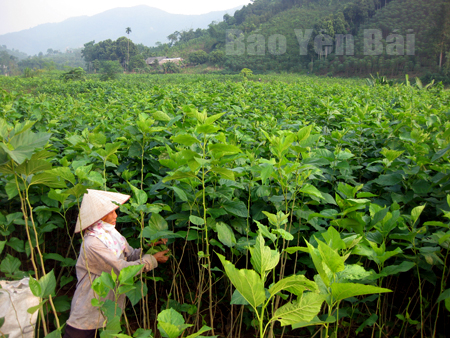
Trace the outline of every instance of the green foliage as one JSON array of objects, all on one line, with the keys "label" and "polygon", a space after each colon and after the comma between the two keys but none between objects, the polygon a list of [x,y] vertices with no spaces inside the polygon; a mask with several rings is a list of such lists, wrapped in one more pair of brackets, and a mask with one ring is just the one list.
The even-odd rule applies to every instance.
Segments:
[{"label": "green foliage", "polygon": [[165,74],[178,73],[181,71],[180,67],[177,63],[169,61],[162,64],[162,68]]},{"label": "green foliage", "polygon": [[251,70],[247,68],[243,68],[240,73],[243,77],[247,79],[248,78],[252,76],[253,76],[253,74],[252,70]]},{"label": "green foliage", "polygon": [[116,61],[102,61],[100,64],[101,80],[105,81],[109,80],[113,80],[117,79],[119,73],[123,71],[123,70],[120,64]]},{"label": "green foliage", "polygon": [[85,80],[86,72],[81,67],[77,67],[68,71],[61,75],[61,79],[67,82],[68,81]]},{"label": "green foliage", "polygon": [[188,55],[188,62],[194,65],[203,64],[207,62],[208,62],[208,54],[203,50],[200,50],[192,52]]},{"label": "green foliage", "polygon": [[[415,82],[368,87],[363,81],[284,75],[260,75],[262,81],[242,81],[242,75],[162,75],[132,74],[110,82],[98,81],[98,75],[88,75],[86,81],[64,81],[47,77],[23,78],[0,77],[0,106],[0,255],[2,276],[9,279],[31,274],[38,284],[54,271],[56,295],[76,284],[74,271],[79,245],[77,237],[72,238],[79,200],[88,187],[129,193],[131,200],[120,207],[119,230],[133,246],[148,250],[145,242],[168,238],[174,264],[162,265],[131,286],[130,278],[122,277],[120,291],[117,278],[109,274],[98,278],[98,293],[106,294],[113,289],[128,296],[134,307],[127,312],[128,320],[136,313],[147,335],[152,316],[167,308],[182,312],[196,328],[206,325],[219,331],[220,319],[215,309],[232,314],[234,326],[230,335],[278,332],[279,324],[286,325],[286,334],[300,336],[328,327],[329,335],[345,336],[349,334],[406,336],[422,330],[425,337],[444,333],[448,302],[449,203],[448,194],[449,120],[448,111],[449,93],[436,84],[423,91]],[[51,333],[56,312],[61,321],[69,314],[64,301],[50,296],[37,309]],[[109,319],[108,330],[125,333],[113,301],[102,304]],[[193,327],[186,327],[184,335],[194,334]],[[223,255],[222,265],[213,251]],[[141,289],[149,300],[143,302]],[[401,280],[402,290],[394,283]]]}]

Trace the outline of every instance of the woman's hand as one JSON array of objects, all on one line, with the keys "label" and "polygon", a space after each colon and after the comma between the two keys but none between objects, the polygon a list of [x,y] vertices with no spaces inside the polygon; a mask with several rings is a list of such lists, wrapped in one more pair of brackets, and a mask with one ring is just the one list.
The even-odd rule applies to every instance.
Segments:
[{"label": "woman's hand", "polygon": [[[166,263],[169,257],[168,256],[164,256],[169,252],[169,250],[165,250],[157,253],[153,254],[154,258],[159,262],[157,263]],[[166,241],[167,243],[167,238]]]},{"label": "woman's hand", "polygon": [[151,247],[159,245],[166,245],[168,240],[167,238],[162,238],[162,239],[154,243],[147,243],[147,246],[151,246]]}]

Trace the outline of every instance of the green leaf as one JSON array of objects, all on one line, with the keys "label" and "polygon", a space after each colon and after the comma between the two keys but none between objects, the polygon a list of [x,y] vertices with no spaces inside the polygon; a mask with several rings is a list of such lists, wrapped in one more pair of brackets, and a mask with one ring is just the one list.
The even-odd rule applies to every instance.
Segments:
[{"label": "green leaf", "polygon": [[234,181],[235,179],[234,172],[229,169],[225,168],[218,167],[214,167],[210,169],[213,172],[221,175],[224,179],[228,179]]},{"label": "green leaf", "polygon": [[[135,287],[136,286],[127,284],[125,285],[121,285],[118,287],[117,294],[121,295],[124,294],[125,294],[135,289]],[[132,283],[132,282],[133,281],[129,282]]]},{"label": "green leaf", "polygon": [[200,217],[194,215],[190,215],[189,218],[190,222],[196,225],[200,226],[205,224],[204,219]]},{"label": "green leaf", "polygon": [[[205,325],[204,324],[200,330],[195,333],[188,336],[185,338],[195,338],[200,336],[200,334],[201,334],[208,331],[212,330],[211,328]],[[221,114],[216,114],[219,115]]]},{"label": "green leaf", "polygon": [[103,271],[99,277],[103,285],[107,287],[108,289],[113,290],[115,289],[115,283],[111,275],[110,274]]},{"label": "green leaf", "polygon": [[139,205],[143,205],[147,202],[148,198],[148,196],[146,192],[135,187],[130,183],[129,184],[129,185],[133,192],[134,198],[137,204]]},{"label": "green leaf", "polygon": [[389,208],[385,208],[381,210],[377,211],[373,217],[371,222],[370,225],[373,226],[382,221],[386,216],[389,210]]},{"label": "green leaf", "polygon": [[225,269],[226,274],[232,283],[250,305],[255,309],[265,301],[266,297],[264,288],[264,284],[259,275],[255,271],[251,270],[243,269],[239,270],[230,262],[226,260],[224,256],[217,254],[221,261]]},{"label": "green leaf", "polygon": [[294,239],[293,235],[285,230],[281,228],[277,229],[271,229],[272,233],[277,234],[283,238],[284,239],[290,241]]},{"label": "green leaf", "polygon": [[55,330],[46,335],[44,338],[61,338],[61,333],[60,329],[56,329],[58,330]]},{"label": "green leaf", "polygon": [[165,183],[172,180],[180,180],[186,178],[194,178],[198,179],[196,175],[192,172],[188,172],[176,171],[176,172],[171,175],[172,176],[167,176],[163,179],[163,183]]},{"label": "green leaf", "polygon": [[269,293],[273,296],[277,293],[281,291],[285,290],[298,296],[300,296],[305,290],[312,291],[318,291],[317,283],[308,279],[303,275],[293,275],[288,277],[287,277],[280,280],[269,289]]},{"label": "green leaf", "polygon": [[25,252],[24,245],[24,241],[19,239],[15,237],[11,237],[6,244],[18,252]]},{"label": "green leaf", "polygon": [[106,330],[115,331],[115,333],[117,333],[121,331],[120,317],[119,315],[114,315],[114,309],[115,305],[113,301],[107,300],[108,303],[107,303],[110,308],[109,310],[104,312],[110,312],[106,314],[106,315],[108,319]]},{"label": "green leaf", "polygon": [[78,184],[75,186],[67,190],[66,191],[67,194],[75,196],[76,198],[80,198],[82,196],[86,193],[87,193],[87,189],[84,185],[80,184]]},{"label": "green leaf", "polygon": [[88,166],[81,165],[83,166],[77,166],[75,170],[75,165],[77,161],[74,161],[72,164],[73,168],[74,166],[76,176],[78,177],[80,181],[88,179],[88,175],[91,170],[92,170],[93,164],[87,165]]},{"label": "green leaf", "polygon": [[12,275],[15,273],[14,272],[18,271],[21,264],[20,260],[18,258],[14,257],[9,254],[7,254],[6,258],[3,259],[0,264],[0,271],[4,272],[6,274]]},{"label": "green leaf", "polygon": [[292,325],[292,329],[302,328],[303,327],[315,325],[319,325],[328,324],[336,322],[336,318],[333,316],[328,316],[325,321],[320,320],[319,317],[315,316],[311,321],[303,321],[293,324]]},{"label": "green leaf", "polygon": [[47,302],[47,299],[44,300],[39,304],[35,306],[33,306],[27,309],[27,311],[29,314],[33,314],[34,313],[40,308]]},{"label": "green leaf", "polygon": [[58,189],[59,190],[50,189],[49,193],[47,195],[50,199],[55,200],[63,204],[70,195],[71,194],[69,194]]},{"label": "green leaf", "polygon": [[398,151],[392,150],[385,148],[384,148],[379,152],[387,158],[389,162],[392,162],[401,155],[404,151]]},{"label": "green leaf", "polygon": [[323,197],[321,192],[315,187],[309,184],[305,184],[299,191],[305,194],[307,194],[311,196],[313,196],[322,200],[325,200],[325,198]]},{"label": "green leaf", "polygon": [[168,230],[168,224],[166,220],[160,215],[156,213],[152,213],[152,215],[149,221],[148,226],[152,229],[158,232],[161,231]]},{"label": "green leaf", "polygon": [[[93,280],[92,285],[91,287],[98,296],[103,298],[106,297],[110,290],[103,284],[100,278],[97,278]],[[98,301],[98,299],[94,298],[91,300],[91,304],[94,306],[98,306]],[[93,305],[95,301],[97,304],[97,305]]]},{"label": "green leaf", "polygon": [[450,143],[447,147],[440,150],[436,152],[433,156],[431,160],[431,162],[434,162],[443,156],[450,148]]},{"label": "green leaf", "polygon": [[37,280],[32,277],[30,277],[29,282],[29,286],[31,291],[33,295],[37,297],[41,297],[42,291],[42,289]]},{"label": "green leaf", "polygon": [[13,199],[13,198],[19,194],[16,183],[12,182],[8,182],[5,186],[5,190],[7,194],[9,200]]},{"label": "green leaf", "polygon": [[224,201],[222,205],[225,210],[229,213],[240,217],[244,217],[244,218],[248,217],[248,211],[246,206],[244,202],[240,201]]},{"label": "green leaf", "polygon": [[363,322],[358,328],[355,332],[357,334],[361,332],[362,332],[365,327],[371,327],[376,323],[378,319],[378,315],[377,314],[373,314]]},{"label": "green leaf", "polygon": [[345,267],[343,258],[335,251],[320,240],[317,240],[318,244],[318,249],[322,258],[322,260],[334,274],[340,271],[343,271]]},{"label": "green leaf", "polygon": [[302,251],[303,252],[308,253],[310,252],[308,248],[306,247],[294,246],[296,247],[286,247],[288,248],[284,249],[284,252],[286,252],[290,254],[292,254],[298,251]]},{"label": "green leaf", "polygon": [[443,300],[449,299],[450,297],[450,288],[448,289],[447,289],[440,294],[436,302],[437,303]]},{"label": "green leaf", "polygon": [[105,179],[102,175],[102,174],[96,171],[92,171],[88,173],[87,179],[91,182],[92,182],[98,186],[100,187],[104,185],[105,181]]},{"label": "green leaf", "polygon": [[241,294],[237,289],[235,289],[232,296],[230,304],[233,305],[249,305],[249,303],[247,301]]},{"label": "green leaf", "polygon": [[355,283],[332,283],[331,286],[331,292],[335,303],[336,302],[348,298],[363,295],[381,293],[392,292],[391,290],[384,288],[374,286]]},{"label": "green leaf", "polygon": [[120,284],[126,284],[130,285],[133,284],[133,278],[141,271],[144,266],[143,264],[138,264],[140,265],[133,265],[123,268],[120,272],[118,277]]},{"label": "green leaf", "polygon": [[43,172],[45,173],[40,173],[33,176],[31,180],[30,185],[42,184],[52,188],[66,188],[66,183],[62,180],[60,180],[49,172]]},{"label": "green leaf", "polygon": [[75,176],[71,171],[69,167],[58,167],[53,169],[48,173],[50,173],[60,177],[65,180],[68,181],[74,185],[76,184]]},{"label": "green leaf", "polygon": [[418,206],[414,208],[411,212],[411,217],[413,221],[413,224],[415,224],[420,216],[426,205],[422,205],[424,206]]},{"label": "green leaf", "polygon": [[390,265],[386,267],[378,274],[371,276],[371,279],[377,279],[381,277],[385,277],[390,275],[394,275],[399,273],[408,271],[415,266],[415,263],[407,261],[405,261],[398,265]]},{"label": "green leaf", "polygon": [[105,145],[105,159],[107,159],[111,157],[112,155],[116,153],[118,149],[122,146],[122,143],[120,142],[116,142],[112,143],[109,143]]},{"label": "green leaf", "polygon": [[218,238],[220,242],[229,247],[232,247],[236,245],[236,239],[232,230],[231,227],[226,224],[222,222],[217,222],[216,225],[216,230],[218,234]]},{"label": "green leaf", "polygon": [[152,330],[150,329],[146,329],[138,328],[133,335],[134,338],[153,338]]},{"label": "green leaf", "polygon": [[56,281],[54,273],[54,272],[53,268],[50,272],[43,276],[38,280],[38,282],[41,287],[42,292],[40,296],[42,298],[48,297],[49,295],[53,295],[55,292],[56,285]]},{"label": "green leaf", "polygon": [[132,305],[133,306],[134,306],[148,293],[148,289],[146,283],[141,283],[141,281],[140,280],[135,283],[135,288],[127,292],[126,295],[130,301]]},{"label": "green leaf", "polygon": [[261,233],[259,233],[256,239],[256,242],[254,246],[250,248],[251,258],[251,262],[255,270],[263,277],[265,277],[266,272],[270,271],[276,267],[280,259],[280,255],[278,251],[269,248],[271,247],[265,246],[265,242],[263,237]]},{"label": "green leaf", "polygon": [[322,295],[310,292],[309,293],[305,293],[295,301],[286,304],[282,306],[276,310],[274,315],[273,320],[278,320],[282,326],[291,325],[301,322],[306,322],[311,321],[317,316],[320,311],[324,298]]},{"label": "green leaf", "polygon": [[172,308],[161,311],[157,316],[158,324],[158,328],[162,336],[163,337],[172,338],[176,338],[188,327],[193,326],[185,323],[184,319],[182,315]]},{"label": "green leaf", "polygon": [[309,242],[305,240],[306,243],[308,247],[309,252],[313,261],[314,266],[315,266],[317,271],[322,279],[325,285],[328,287],[330,286],[330,281],[328,276],[324,269],[323,262],[320,252],[312,246]]},{"label": "green leaf", "polygon": [[373,181],[379,184],[379,185],[386,186],[390,186],[395,185],[401,182],[403,178],[402,177],[401,175],[397,173],[395,173],[391,174],[381,175],[376,179]]},{"label": "green leaf", "polygon": [[273,241],[271,242],[275,242],[277,238],[276,235],[270,232],[268,227],[255,220],[254,222],[257,224],[259,231],[263,236],[271,240]]},{"label": "green leaf", "polygon": [[59,312],[64,312],[70,310],[71,306],[71,299],[69,299],[69,296],[65,295],[61,296],[59,296],[54,298],[53,301],[55,308],[56,311]]},{"label": "green leaf", "polygon": [[217,114],[210,116],[206,119],[205,124],[208,125],[213,123],[225,114],[226,113],[220,113],[218,114]]},{"label": "green leaf", "polygon": [[65,258],[60,255],[61,254],[54,253],[46,253],[42,256],[44,256],[44,260],[46,260],[50,259],[62,262]]},{"label": "green leaf", "polygon": [[188,200],[188,198],[185,192],[181,189],[175,186],[172,186],[171,189],[173,189],[175,193],[182,201],[187,202]]},{"label": "green leaf", "polygon": [[190,146],[196,143],[200,143],[200,141],[196,138],[188,134],[179,134],[172,138],[172,141],[178,143],[182,144],[186,146]]},{"label": "green leaf", "polygon": [[340,234],[334,227],[330,226],[327,231],[327,232],[322,233],[323,237],[326,241],[329,247],[333,249],[333,250],[346,249],[346,247],[345,243],[341,238]]},{"label": "green leaf", "polygon": [[231,155],[239,153],[241,153],[241,149],[236,146],[227,144],[222,144],[216,143],[218,144],[210,144],[209,147],[209,151],[210,151],[216,155],[216,154],[227,155]]},{"label": "green leaf", "polygon": [[16,171],[20,174],[27,176],[38,173],[38,172],[43,171],[50,170],[52,166],[51,163],[48,162],[44,160],[27,160],[20,165],[16,167]]},{"label": "green leaf", "polygon": [[348,264],[350,265],[346,265],[344,270],[339,272],[337,275],[340,282],[346,282],[350,280],[358,280],[363,279],[369,277],[372,273],[365,270],[362,266],[355,264]]},{"label": "green leaf", "polygon": [[273,165],[271,165],[269,164],[262,168],[261,173],[261,179],[263,184],[265,184],[266,179],[270,177],[273,172]]},{"label": "green leaf", "polygon": [[51,136],[51,134],[47,133],[33,133],[30,129],[24,132],[11,138],[10,143],[13,148],[13,150],[3,147],[4,151],[9,154],[12,159],[19,164],[21,164],[27,159],[31,159],[32,154],[37,148],[44,147],[47,143]]},{"label": "green leaf", "polygon": [[157,111],[153,113],[152,112],[152,116],[155,120],[160,121],[167,122],[171,121],[171,119],[167,114],[162,111]]},{"label": "green leaf", "polygon": [[60,288],[61,288],[65,285],[69,283],[74,279],[73,276],[61,276],[60,284]]},{"label": "green leaf", "polygon": [[0,241],[0,255],[2,253],[4,248],[7,241]]},{"label": "green leaf", "polygon": [[299,130],[297,134],[297,139],[299,143],[302,142],[306,141],[309,137],[313,126],[311,125],[304,127]]},{"label": "green leaf", "polygon": [[198,133],[210,134],[215,133],[219,130],[220,130],[220,127],[211,125],[209,124],[205,124],[197,126],[196,131]]}]

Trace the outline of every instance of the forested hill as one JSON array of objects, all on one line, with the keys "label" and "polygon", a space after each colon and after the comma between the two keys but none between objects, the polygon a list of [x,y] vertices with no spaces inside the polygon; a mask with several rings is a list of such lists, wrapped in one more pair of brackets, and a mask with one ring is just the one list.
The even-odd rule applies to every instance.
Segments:
[{"label": "forested hill", "polygon": [[[423,74],[427,72],[450,73],[450,2],[443,0],[257,0],[235,12],[233,16],[225,15],[223,22],[210,24],[204,36],[194,39],[186,39],[185,32],[175,32],[172,38],[170,52],[189,58],[192,63],[206,62],[207,58],[197,58],[202,52],[220,54],[218,64],[232,70],[247,68],[257,71],[278,71],[328,73],[347,76],[377,72],[391,76],[401,76],[405,73]],[[308,41],[302,48],[300,42]]]}]

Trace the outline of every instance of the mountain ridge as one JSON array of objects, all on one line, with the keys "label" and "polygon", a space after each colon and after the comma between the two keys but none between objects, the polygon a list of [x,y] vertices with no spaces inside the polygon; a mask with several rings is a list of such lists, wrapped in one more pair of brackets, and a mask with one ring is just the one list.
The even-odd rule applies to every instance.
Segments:
[{"label": "mountain ridge", "polygon": [[223,15],[232,13],[240,7],[197,15],[172,14],[156,8],[144,5],[140,5],[132,7],[120,7],[90,16],[76,16],[57,23],[47,23],[17,32],[0,35],[0,45],[6,45],[8,49],[17,49],[31,55],[43,52],[50,48],[63,51],[66,49],[83,47],[85,43],[93,40],[98,41],[109,39],[113,40],[126,35],[125,28],[129,26],[132,30],[130,37],[135,43],[151,46],[159,41],[164,42],[169,34],[177,30],[205,28],[213,21],[222,21]]}]

